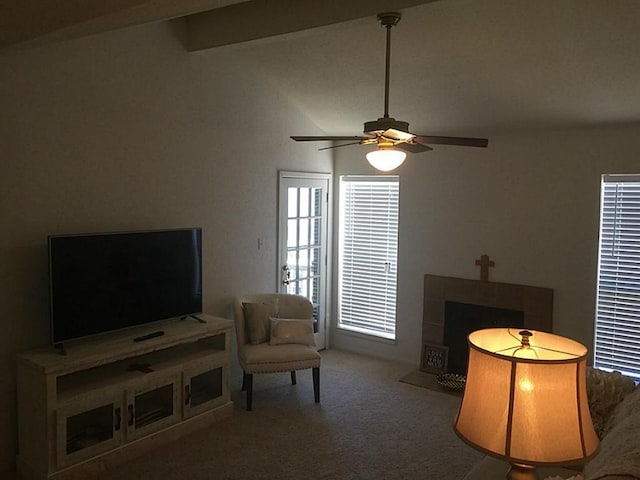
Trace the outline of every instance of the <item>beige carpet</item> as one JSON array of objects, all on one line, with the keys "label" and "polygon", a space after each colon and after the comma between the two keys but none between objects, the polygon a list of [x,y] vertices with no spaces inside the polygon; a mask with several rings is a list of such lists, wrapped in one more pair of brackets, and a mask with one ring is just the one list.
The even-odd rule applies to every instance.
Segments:
[{"label": "beige carpet", "polygon": [[343,479],[390,480],[437,479],[460,480],[483,456],[463,443],[451,429],[460,399],[448,394],[399,382],[411,366],[331,350],[322,352],[321,383],[321,404],[314,404],[310,370],[298,372],[298,385],[291,386],[289,374],[255,375],[254,380],[254,411],[244,411],[244,394],[239,392],[240,378],[232,378],[235,407],[232,417],[116,468],[100,476],[100,480],[247,480],[251,479],[306,480],[334,480]]}]

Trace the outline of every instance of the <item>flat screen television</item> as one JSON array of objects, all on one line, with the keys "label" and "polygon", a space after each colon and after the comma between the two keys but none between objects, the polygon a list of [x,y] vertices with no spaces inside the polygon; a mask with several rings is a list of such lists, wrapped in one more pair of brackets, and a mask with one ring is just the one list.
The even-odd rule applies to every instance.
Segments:
[{"label": "flat screen television", "polygon": [[200,228],[77,235],[48,236],[50,287],[50,307],[52,344],[57,345],[68,341],[166,319],[202,312],[202,234]]}]

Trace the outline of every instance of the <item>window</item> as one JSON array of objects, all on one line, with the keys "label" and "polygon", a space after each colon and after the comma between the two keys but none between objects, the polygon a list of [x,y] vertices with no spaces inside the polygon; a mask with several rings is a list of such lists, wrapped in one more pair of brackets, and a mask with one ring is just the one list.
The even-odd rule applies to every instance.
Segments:
[{"label": "window", "polygon": [[602,181],[600,236],[598,271],[594,358],[594,365],[599,368],[619,371],[640,381],[640,176],[618,175],[604,175]]},{"label": "window", "polygon": [[398,222],[399,186],[398,176],[342,176],[340,186],[338,327],[349,330],[395,340]]}]

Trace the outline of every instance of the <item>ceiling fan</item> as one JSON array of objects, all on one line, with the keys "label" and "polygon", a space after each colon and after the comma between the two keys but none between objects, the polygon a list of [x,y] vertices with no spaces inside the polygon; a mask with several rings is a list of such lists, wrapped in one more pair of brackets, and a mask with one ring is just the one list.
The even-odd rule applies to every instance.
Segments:
[{"label": "ceiling fan", "polygon": [[431,150],[430,144],[435,144],[477,147],[487,147],[489,140],[482,138],[455,137],[420,135],[409,132],[409,126],[407,122],[390,117],[388,112],[389,96],[390,53],[391,39],[391,28],[399,22],[401,14],[397,12],[378,13],[377,18],[381,25],[386,28],[386,57],[385,82],[384,115],[376,120],[365,122],[363,131],[367,136],[290,136],[294,141],[343,141],[350,142],[323,148],[321,150],[358,144],[363,145],[377,145],[377,149],[367,154],[367,159],[376,169],[384,171],[393,170],[403,163],[406,157],[406,152],[413,153],[419,153]]}]

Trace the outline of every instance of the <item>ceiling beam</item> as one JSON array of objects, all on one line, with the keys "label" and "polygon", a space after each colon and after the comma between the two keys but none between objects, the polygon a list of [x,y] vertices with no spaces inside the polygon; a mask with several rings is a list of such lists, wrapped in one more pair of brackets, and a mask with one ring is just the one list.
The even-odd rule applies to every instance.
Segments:
[{"label": "ceiling beam", "polygon": [[253,0],[187,16],[187,50],[195,51],[266,38],[375,15],[380,12],[393,11],[433,2],[439,0],[350,0],[342,2],[337,7],[335,3],[324,0]]},{"label": "ceiling beam", "polygon": [[40,44],[70,39],[136,25],[167,20],[225,6],[242,0],[65,0],[48,1],[38,0],[19,0],[0,3],[0,49],[15,45],[30,44]]}]

